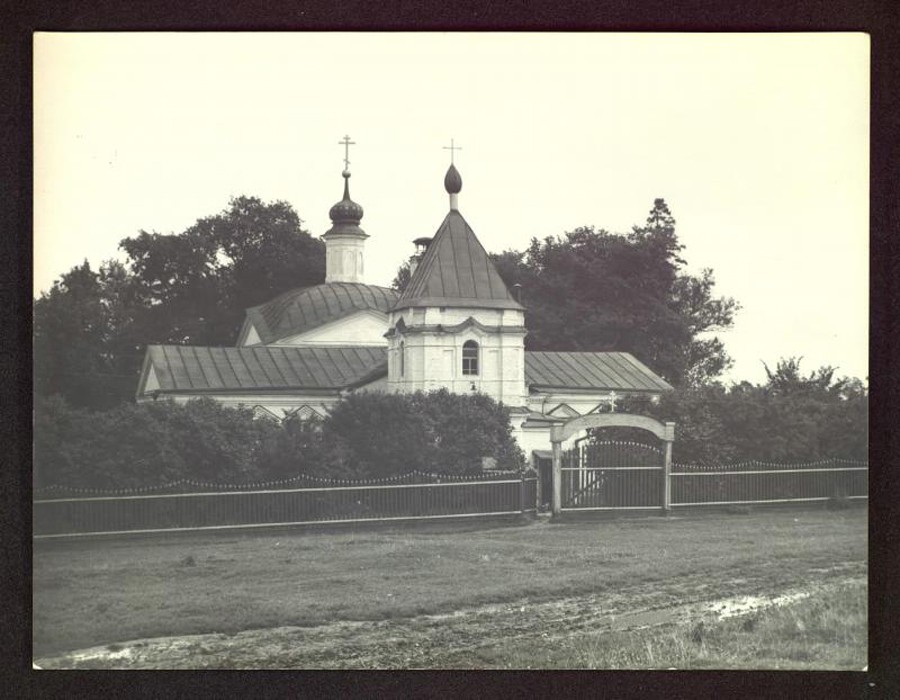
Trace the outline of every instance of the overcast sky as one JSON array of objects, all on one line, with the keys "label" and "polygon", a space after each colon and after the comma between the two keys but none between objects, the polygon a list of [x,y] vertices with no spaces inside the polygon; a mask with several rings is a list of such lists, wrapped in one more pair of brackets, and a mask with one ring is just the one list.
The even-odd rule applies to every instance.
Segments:
[{"label": "overcast sky", "polygon": [[464,182],[459,207],[487,250],[523,249],[532,237],[552,236],[585,224],[621,233],[644,220],[656,196],[665,198],[675,217],[689,272],[713,267],[719,294],[735,297],[742,306],[733,329],[721,335],[736,364],[727,379],[764,381],[763,363],[801,354],[807,373],[824,364],[837,365],[839,375],[867,377],[869,45],[863,34],[228,34],[37,34],[35,41],[35,295],[86,257],[94,267],[120,254],[117,242],[141,230],[174,233],[226,208],[230,197],[244,194],[291,203],[313,235],[329,228],[328,210],[342,195],[343,135],[351,135],[351,195],[365,209],[366,282],[388,285],[418,236],[432,235],[449,207],[443,183],[451,137],[461,148],[455,160]]}]

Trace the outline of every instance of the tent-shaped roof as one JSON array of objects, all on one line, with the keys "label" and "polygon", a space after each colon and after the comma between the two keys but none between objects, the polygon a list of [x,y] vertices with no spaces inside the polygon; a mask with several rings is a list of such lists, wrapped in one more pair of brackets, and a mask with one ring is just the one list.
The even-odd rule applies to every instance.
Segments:
[{"label": "tent-shaped roof", "polygon": [[523,306],[514,299],[469,225],[457,210],[451,209],[440,226],[405,290],[394,307],[395,310],[411,307],[441,306],[523,310]]},{"label": "tent-shaped roof", "polygon": [[246,310],[246,320],[241,335],[242,340],[246,335],[248,324],[252,324],[263,343],[271,343],[304,332],[362,310],[375,310],[386,314],[397,299],[397,292],[384,287],[359,283],[334,282],[289,291],[264,304]]}]

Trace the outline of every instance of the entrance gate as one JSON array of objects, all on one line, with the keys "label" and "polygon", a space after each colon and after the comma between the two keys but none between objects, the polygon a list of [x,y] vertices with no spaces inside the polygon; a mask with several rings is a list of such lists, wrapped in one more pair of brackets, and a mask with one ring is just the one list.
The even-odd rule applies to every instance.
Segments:
[{"label": "entrance gate", "polygon": [[564,510],[644,509],[658,507],[662,502],[662,495],[665,452],[657,447],[640,443],[620,441],[606,441],[578,445],[562,453],[562,482],[561,505]]},{"label": "entrance gate", "polygon": [[[671,448],[674,437],[675,423],[662,423],[651,418],[630,414],[607,413],[580,416],[550,429],[553,448],[553,489],[552,510],[555,517],[564,511],[662,508],[667,513],[670,506],[669,474],[671,467]],[[580,431],[600,427],[627,427],[647,430],[665,443],[665,448],[661,450],[635,443],[602,443],[598,446],[582,445],[563,453],[562,443]]]}]

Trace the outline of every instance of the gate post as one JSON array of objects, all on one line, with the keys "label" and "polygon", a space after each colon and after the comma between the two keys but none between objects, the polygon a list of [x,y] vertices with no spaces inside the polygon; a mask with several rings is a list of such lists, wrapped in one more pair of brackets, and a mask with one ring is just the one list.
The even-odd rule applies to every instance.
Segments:
[{"label": "gate post", "polygon": [[665,443],[665,455],[663,471],[663,505],[662,503],[663,514],[668,514],[671,510],[671,476],[672,454],[672,447],[675,435],[675,422],[667,422],[665,425],[664,439]]},{"label": "gate post", "polygon": [[561,512],[561,491],[562,487],[561,480],[561,441],[552,441],[552,500],[551,509],[553,517],[559,517]]},{"label": "gate post", "polygon": [[524,516],[525,510],[525,505],[526,501],[525,497],[526,479],[526,471],[527,470],[523,469],[520,476],[519,495],[519,506],[520,514]]}]

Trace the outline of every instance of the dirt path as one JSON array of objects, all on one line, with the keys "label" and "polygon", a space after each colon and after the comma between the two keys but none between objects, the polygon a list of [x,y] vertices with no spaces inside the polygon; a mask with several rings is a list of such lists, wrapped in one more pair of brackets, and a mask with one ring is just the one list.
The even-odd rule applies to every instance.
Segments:
[{"label": "dirt path", "polygon": [[[737,578],[718,582],[714,591],[700,576],[693,582],[687,576],[679,581],[681,591],[692,590],[691,598],[676,598],[656,585],[637,585],[622,593],[605,592],[540,602],[524,600],[462,609],[448,614],[426,615],[375,621],[339,621],[312,627],[284,627],[245,631],[233,635],[215,634],[147,639],[82,650],[34,661],[44,669],[106,668],[127,669],[273,668],[278,669],[321,668],[364,669],[415,668],[471,668],[476,666],[479,649],[501,648],[511,638],[539,639],[549,644],[582,632],[630,630],[686,621],[742,614],[767,606],[788,603],[848,582],[865,580],[866,562],[849,562],[819,572],[816,583],[761,592],[754,582]],[[723,596],[722,591],[742,591],[740,595]]]}]

